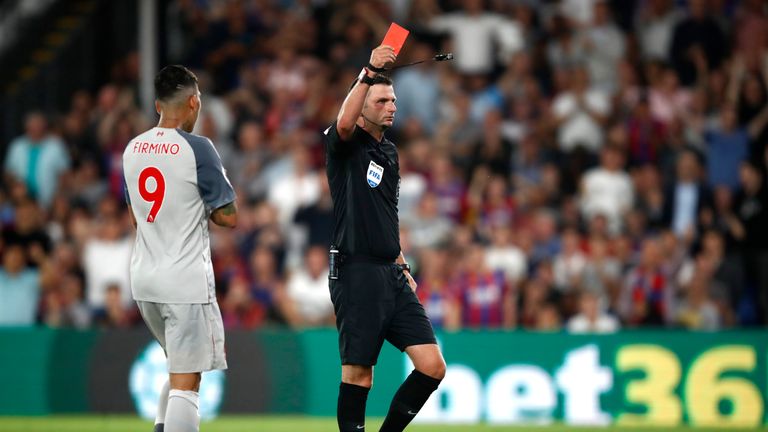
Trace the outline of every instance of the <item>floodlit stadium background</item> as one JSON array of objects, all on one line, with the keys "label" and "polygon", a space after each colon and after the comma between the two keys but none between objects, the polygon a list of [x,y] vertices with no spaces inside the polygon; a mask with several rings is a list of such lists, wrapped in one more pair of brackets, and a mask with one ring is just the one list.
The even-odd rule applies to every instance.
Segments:
[{"label": "floodlit stadium background", "polygon": [[[205,375],[202,391],[204,430],[333,430],[339,367],[326,272],[332,215],[320,133],[331,124],[351,83],[393,20],[412,31],[397,63],[425,60],[440,52],[454,52],[454,62],[428,62],[394,72],[398,111],[390,137],[400,148],[401,244],[419,282],[419,295],[436,327],[448,364],[448,378],[419,415],[413,430],[478,430],[515,425],[586,425],[613,430],[627,426],[764,428],[768,421],[768,339],[765,332],[768,309],[768,6],[759,0],[464,0],[347,1],[343,0],[0,0],[0,228],[0,430],[147,430],[164,372],[164,364],[130,299],[128,270],[133,234],[123,196],[120,154],[131,138],[156,123],[151,77],[163,64],[187,64],[200,77],[204,108],[195,131],[213,139],[237,193],[241,224],[233,231],[211,228],[217,289],[226,327],[229,372]],[[377,369],[367,415],[380,417],[411,366],[402,354],[386,346]]]}]

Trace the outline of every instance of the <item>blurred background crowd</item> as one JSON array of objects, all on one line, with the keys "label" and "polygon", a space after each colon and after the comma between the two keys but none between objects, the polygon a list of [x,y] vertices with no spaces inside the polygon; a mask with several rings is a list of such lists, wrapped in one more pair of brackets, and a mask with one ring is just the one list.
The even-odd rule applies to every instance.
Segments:
[{"label": "blurred background crowd", "polygon": [[[225,324],[229,329],[279,325],[298,327],[334,325],[327,285],[327,254],[332,226],[332,206],[325,176],[322,131],[333,122],[350,85],[393,20],[412,31],[397,63],[428,59],[440,52],[454,52],[454,62],[427,62],[393,72],[398,109],[394,127],[387,135],[400,147],[400,242],[419,285],[418,294],[437,329],[506,328],[605,332],[653,325],[706,330],[766,324],[768,316],[768,90],[768,8],[762,0],[558,0],[410,0],[376,1],[332,0],[181,0],[163,2],[161,37],[168,63],[183,63],[198,73],[204,104],[195,132],[212,138],[238,195],[240,222],[235,231],[210,227],[217,289]],[[0,325],[42,325],[54,327],[129,327],[141,324],[130,294],[128,268],[134,236],[123,197],[122,151],[132,137],[153,126],[156,118],[137,108],[137,54],[131,53],[112,65],[109,81],[72,93],[60,111],[26,111],[22,134],[0,145],[3,173],[0,195]]]}]

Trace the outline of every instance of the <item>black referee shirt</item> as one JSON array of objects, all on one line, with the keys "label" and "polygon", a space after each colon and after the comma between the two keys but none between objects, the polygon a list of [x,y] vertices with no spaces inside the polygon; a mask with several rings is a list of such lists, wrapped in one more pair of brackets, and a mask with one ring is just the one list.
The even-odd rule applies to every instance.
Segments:
[{"label": "black referee shirt", "polygon": [[343,255],[359,255],[394,261],[400,253],[399,236],[399,224],[397,208],[400,182],[398,154],[395,145],[384,137],[380,143],[358,125],[349,141],[341,141],[335,122],[325,132],[327,172],[333,204],[334,222],[333,243]]}]

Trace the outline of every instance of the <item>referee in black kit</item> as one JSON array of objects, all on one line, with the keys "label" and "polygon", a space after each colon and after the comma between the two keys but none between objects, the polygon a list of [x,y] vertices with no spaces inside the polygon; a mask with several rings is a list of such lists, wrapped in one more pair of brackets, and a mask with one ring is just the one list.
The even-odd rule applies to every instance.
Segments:
[{"label": "referee in black kit", "polygon": [[429,321],[414,292],[417,287],[399,246],[399,224],[397,207],[400,181],[398,155],[395,145],[384,137],[384,131],[394,123],[395,97],[391,79],[380,74],[386,64],[394,63],[396,56],[392,47],[382,45],[372,51],[369,64],[361,73],[342,105],[336,121],[325,132],[327,171],[334,208],[334,229],[331,255],[330,290],[336,315],[342,371],[337,410],[338,425],[341,432],[364,431],[366,398],[373,383],[373,370],[384,340],[407,353],[416,368],[396,392],[380,432],[403,431],[443,379],[446,367]]}]

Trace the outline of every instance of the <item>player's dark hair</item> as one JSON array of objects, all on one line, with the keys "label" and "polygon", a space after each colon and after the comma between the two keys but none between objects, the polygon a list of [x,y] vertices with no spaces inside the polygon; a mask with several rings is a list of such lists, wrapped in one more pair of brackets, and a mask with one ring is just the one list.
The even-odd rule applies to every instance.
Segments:
[{"label": "player's dark hair", "polygon": [[156,98],[161,101],[166,101],[173,98],[180,91],[188,89],[197,86],[198,80],[195,74],[184,66],[178,65],[169,65],[160,70],[154,79],[154,83]]}]

